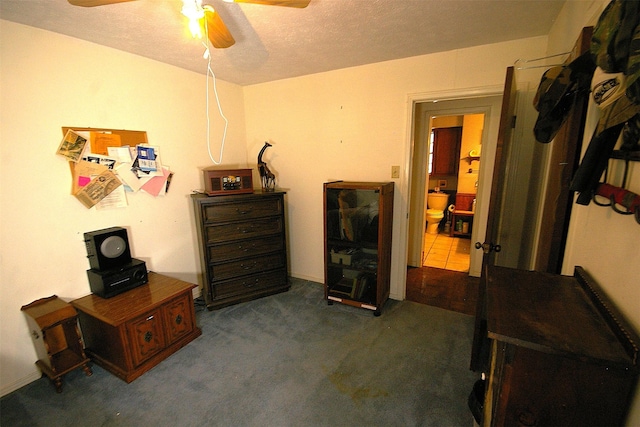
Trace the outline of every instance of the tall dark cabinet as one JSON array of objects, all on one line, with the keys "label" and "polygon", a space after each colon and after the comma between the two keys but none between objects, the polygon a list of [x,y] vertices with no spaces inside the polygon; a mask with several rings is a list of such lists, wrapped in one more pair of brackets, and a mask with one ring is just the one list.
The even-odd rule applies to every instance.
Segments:
[{"label": "tall dark cabinet", "polygon": [[393,214],[394,182],[338,182],[324,183],[324,221],[325,297],[329,304],[337,302],[374,311],[375,316],[380,315],[383,307],[390,294],[390,272]]},{"label": "tall dark cabinet", "polygon": [[284,212],[284,192],[258,192],[251,194],[239,194],[209,197],[202,194],[192,194],[198,237],[204,287],[202,292],[208,309],[211,310],[288,290],[290,286],[288,282],[285,221]]}]

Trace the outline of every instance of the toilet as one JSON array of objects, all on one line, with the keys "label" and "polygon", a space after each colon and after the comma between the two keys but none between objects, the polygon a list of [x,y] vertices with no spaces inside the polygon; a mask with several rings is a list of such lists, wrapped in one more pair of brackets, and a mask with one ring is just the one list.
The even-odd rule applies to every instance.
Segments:
[{"label": "toilet", "polygon": [[431,234],[438,234],[438,229],[440,221],[444,218],[444,211],[447,207],[449,198],[449,194],[438,192],[428,193],[427,200],[427,209],[426,213],[427,227],[426,233]]}]

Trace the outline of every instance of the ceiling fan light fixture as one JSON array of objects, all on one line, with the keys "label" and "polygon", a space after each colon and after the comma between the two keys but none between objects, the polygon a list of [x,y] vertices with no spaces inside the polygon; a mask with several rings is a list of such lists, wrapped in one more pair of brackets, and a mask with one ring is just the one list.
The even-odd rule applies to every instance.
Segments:
[{"label": "ceiling fan light fixture", "polygon": [[235,40],[219,15],[210,5],[204,5],[205,17],[204,21],[206,26],[205,30],[208,38],[212,46],[216,48],[227,48],[235,44]]},{"label": "ceiling fan light fixture", "polygon": [[189,29],[193,37],[202,38],[201,21],[204,17],[204,10],[202,6],[202,0],[183,0],[183,5],[181,11],[181,13],[189,19]]}]

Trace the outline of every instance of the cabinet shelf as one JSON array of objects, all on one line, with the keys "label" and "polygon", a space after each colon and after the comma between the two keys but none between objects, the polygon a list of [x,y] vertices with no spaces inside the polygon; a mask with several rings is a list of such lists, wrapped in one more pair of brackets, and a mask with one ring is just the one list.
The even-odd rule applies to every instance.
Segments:
[{"label": "cabinet shelf", "polygon": [[474,214],[474,202],[476,198],[476,194],[466,193],[457,193],[455,200],[455,208],[451,213],[451,219],[450,236],[466,237],[470,238],[472,233]]},{"label": "cabinet shelf", "polygon": [[[474,212],[468,211],[463,211],[455,210],[451,216],[451,221],[450,236],[471,237],[474,214]],[[465,227],[463,224],[468,224],[465,231]],[[459,225],[463,229],[457,229]],[[458,221],[460,223],[458,226]]]},{"label": "cabinet shelf", "polygon": [[327,238],[327,244],[333,247],[344,247],[369,249],[373,250],[377,250],[378,246],[377,242],[361,241],[357,242],[346,240]]},{"label": "cabinet shelf", "polygon": [[344,270],[349,270],[354,271],[365,272],[375,274],[377,273],[377,265],[368,267],[363,267],[356,265],[348,265],[333,263],[328,263],[326,268],[334,268]]},{"label": "cabinet shelf", "polygon": [[389,296],[390,288],[391,239],[393,207],[394,183],[340,182],[324,183],[325,281],[325,297],[329,304],[337,302],[374,311],[376,316],[381,314],[381,310]]}]

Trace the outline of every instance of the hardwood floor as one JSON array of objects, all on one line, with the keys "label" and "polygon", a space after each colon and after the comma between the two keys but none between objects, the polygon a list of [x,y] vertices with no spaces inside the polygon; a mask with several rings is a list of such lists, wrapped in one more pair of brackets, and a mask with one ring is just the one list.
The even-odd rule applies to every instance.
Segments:
[{"label": "hardwood floor", "polygon": [[445,309],[470,315],[475,315],[480,278],[472,277],[465,272],[459,272],[430,267],[408,267],[407,274],[406,299],[412,301]]}]

